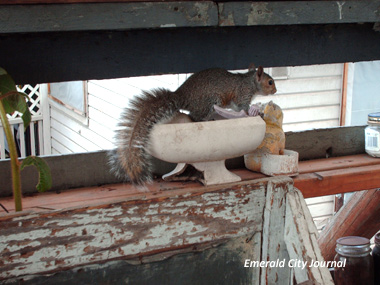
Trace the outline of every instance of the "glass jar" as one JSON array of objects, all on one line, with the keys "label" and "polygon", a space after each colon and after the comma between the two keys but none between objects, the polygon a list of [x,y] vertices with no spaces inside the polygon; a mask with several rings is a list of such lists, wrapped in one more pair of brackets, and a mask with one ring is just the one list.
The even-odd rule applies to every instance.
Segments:
[{"label": "glass jar", "polygon": [[377,233],[375,237],[375,247],[373,248],[372,255],[374,263],[374,276],[375,284],[380,284],[380,233]]},{"label": "glass jar", "polygon": [[365,129],[365,151],[370,155],[374,157],[380,157],[380,112],[376,112],[378,113],[372,113],[368,114],[368,125]]},{"label": "glass jar", "polygon": [[363,237],[353,236],[338,238],[336,246],[336,255],[334,259],[335,263],[334,274],[335,284],[356,285],[362,284],[369,285],[374,284],[373,264],[373,260],[370,254],[371,251],[369,239]]}]

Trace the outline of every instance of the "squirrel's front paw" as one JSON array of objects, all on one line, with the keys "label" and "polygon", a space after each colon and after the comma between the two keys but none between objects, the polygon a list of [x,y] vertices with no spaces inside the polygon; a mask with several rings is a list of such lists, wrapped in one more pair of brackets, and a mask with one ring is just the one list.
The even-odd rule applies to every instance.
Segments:
[{"label": "squirrel's front paw", "polygon": [[255,104],[251,105],[248,111],[248,115],[251,116],[256,116],[260,115],[260,109],[259,105]]}]

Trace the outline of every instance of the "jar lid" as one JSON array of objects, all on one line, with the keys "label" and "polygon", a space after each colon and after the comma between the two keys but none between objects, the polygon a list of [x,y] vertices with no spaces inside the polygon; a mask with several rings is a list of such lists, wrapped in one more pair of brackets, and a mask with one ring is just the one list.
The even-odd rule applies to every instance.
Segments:
[{"label": "jar lid", "polygon": [[368,114],[368,121],[373,122],[380,122],[380,112],[374,112],[376,113],[372,113]]},{"label": "jar lid", "polygon": [[342,237],[337,240],[337,243],[342,245],[351,246],[356,246],[365,245],[370,243],[370,240],[366,238],[358,236],[349,236],[345,237]]},{"label": "jar lid", "polygon": [[346,236],[348,237],[343,237],[338,239],[336,242],[336,252],[339,254],[347,256],[364,256],[368,254],[371,250],[370,245],[370,240],[366,238],[357,236]]}]

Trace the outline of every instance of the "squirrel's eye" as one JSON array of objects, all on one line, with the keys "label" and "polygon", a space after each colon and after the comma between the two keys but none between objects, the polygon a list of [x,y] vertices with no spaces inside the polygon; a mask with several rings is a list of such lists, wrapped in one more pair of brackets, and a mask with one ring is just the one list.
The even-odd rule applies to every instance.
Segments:
[{"label": "squirrel's eye", "polygon": [[268,83],[269,85],[273,85],[273,80],[269,80]]}]

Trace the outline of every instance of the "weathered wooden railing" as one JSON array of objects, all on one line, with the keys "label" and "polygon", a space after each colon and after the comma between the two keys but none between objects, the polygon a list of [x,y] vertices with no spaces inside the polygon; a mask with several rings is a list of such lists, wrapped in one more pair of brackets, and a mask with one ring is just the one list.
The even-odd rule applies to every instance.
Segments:
[{"label": "weathered wooden railing", "polygon": [[[284,177],[245,181],[237,183],[204,187],[196,183],[155,183],[150,193],[138,193],[128,184],[109,185],[97,194],[103,196],[102,202],[91,203],[91,192],[88,192],[88,204],[54,211],[40,209],[41,212],[2,215],[0,219],[0,280],[31,283],[53,278],[57,283],[80,278],[90,280],[96,277],[96,282],[126,280],[133,284],[145,284],[153,281],[157,284],[218,284],[273,284],[281,280],[281,284],[291,284],[294,276],[298,283],[310,280],[314,284],[332,284],[330,273],[326,267],[312,266],[311,262],[323,260],[317,245],[317,232],[301,193],[293,185],[292,179]],[[307,261],[308,265],[303,268],[297,265],[297,261]],[[60,195],[56,205],[65,201],[65,195]],[[90,266],[98,263],[106,263],[98,266]],[[54,196],[58,194],[52,193],[47,195]]]}]

